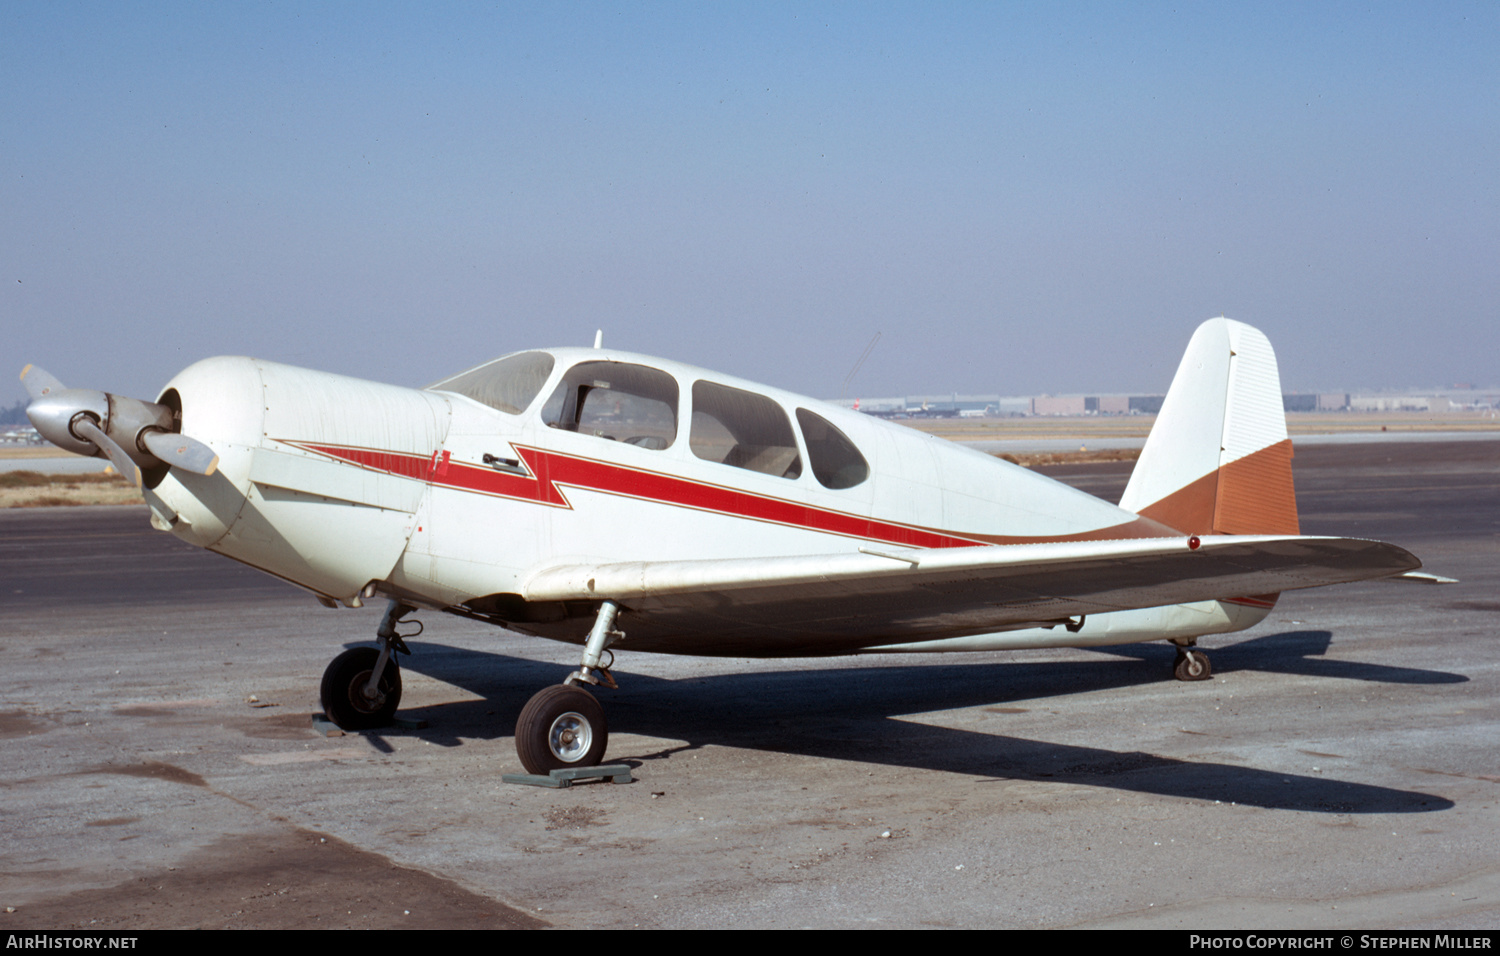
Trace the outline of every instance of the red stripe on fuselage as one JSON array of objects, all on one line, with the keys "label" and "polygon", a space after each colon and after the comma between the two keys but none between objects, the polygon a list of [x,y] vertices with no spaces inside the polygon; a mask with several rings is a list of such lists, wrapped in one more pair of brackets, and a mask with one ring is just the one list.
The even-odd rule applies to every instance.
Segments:
[{"label": "red stripe on fuselage", "polygon": [[1246,596],[1224,599],[1225,602],[1250,607],[1267,609],[1274,608],[1280,593],[1262,596]]},{"label": "red stripe on fuselage", "polygon": [[965,536],[928,528],[881,521],[727,487],[521,445],[512,446],[532,474],[520,475],[438,457],[373,449],[284,441],[288,444],[363,467],[448,488],[572,510],[564,490],[571,487],[854,538],[921,548],[946,548],[993,544],[1172,536],[1172,531],[1145,520],[1082,534],[1035,537]]}]

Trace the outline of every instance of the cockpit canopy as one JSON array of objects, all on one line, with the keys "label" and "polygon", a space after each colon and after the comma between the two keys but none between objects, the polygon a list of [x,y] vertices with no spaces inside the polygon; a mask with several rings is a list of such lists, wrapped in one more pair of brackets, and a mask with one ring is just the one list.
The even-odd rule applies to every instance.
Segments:
[{"label": "cockpit canopy", "polygon": [[[800,448],[788,409],[769,395],[700,378],[684,379],[682,386],[671,373],[648,365],[623,361],[590,359],[576,362],[564,371],[539,411],[547,426],[659,452],[673,447],[678,436],[683,386],[691,389],[688,447],[695,458],[796,481],[804,474],[804,456],[816,481],[833,491],[858,486],[870,476],[869,464],[851,440],[828,419],[802,406],[793,410],[802,441]],[[528,351],[500,358],[428,386],[432,389],[458,393],[506,414],[520,415],[533,404],[551,378],[558,359],[547,351]]]}]

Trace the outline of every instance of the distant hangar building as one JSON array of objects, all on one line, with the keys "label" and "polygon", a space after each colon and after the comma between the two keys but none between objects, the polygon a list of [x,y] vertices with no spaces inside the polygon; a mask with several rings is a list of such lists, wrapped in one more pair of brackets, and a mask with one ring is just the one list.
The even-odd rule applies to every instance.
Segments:
[{"label": "distant hangar building", "polygon": [[903,418],[1066,416],[1154,414],[1159,412],[1164,395],[1121,395],[1005,396],[996,394],[972,395],[950,393],[942,395],[917,395],[836,400],[832,403],[880,417]]},{"label": "distant hangar building", "polygon": [[[835,400],[831,403],[885,418],[953,418],[1049,416],[1054,417],[1154,415],[1160,412],[1164,395],[1061,395],[1015,396],[949,393],[878,398]],[[1425,412],[1473,410],[1493,410],[1500,406],[1500,395],[1466,386],[1423,394],[1373,393],[1283,393],[1283,405],[1285,412]]]},{"label": "distant hangar building", "polygon": [[1038,396],[1032,399],[1031,414],[1041,416],[1123,415],[1144,414],[1154,414],[1160,411],[1164,395],[1103,395],[1097,396],[1075,395],[1058,396]]},{"label": "distant hangar building", "polygon": [[1283,395],[1284,411],[1291,412],[1336,411],[1350,409],[1350,397],[1348,393],[1295,393]]}]

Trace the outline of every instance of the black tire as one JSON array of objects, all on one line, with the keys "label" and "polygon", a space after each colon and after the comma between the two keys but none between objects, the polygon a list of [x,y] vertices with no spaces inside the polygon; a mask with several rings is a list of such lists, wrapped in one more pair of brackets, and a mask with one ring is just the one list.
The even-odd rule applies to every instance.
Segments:
[{"label": "black tire", "polygon": [[388,725],[397,709],[401,696],[400,672],[394,655],[388,660],[379,683],[381,696],[373,701],[366,698],[363,692],[378,659],[378,650],[368,647],[358,647],[346,651],[334,658],[325,671],[321,682],[320,695],[325,715],[331,721],[345,730],[363,730]]},{"label": "black tire", "polygon": [[1207,655],[1197,650],[1179,651],[1174,668],[1174,676],[1181,681],[1201,681],[1210,679],[1212,675],[1211,666]]},{"label": "black tire", "polygon": [[569,685],[552,685],[535,694],[525,705],[517,721],[515,738],[517,751],[522,764],[530,774],[544,775],[555,769],[597,766],[602,761],[607,745],[608,731],[602,706],[588,691]]}]

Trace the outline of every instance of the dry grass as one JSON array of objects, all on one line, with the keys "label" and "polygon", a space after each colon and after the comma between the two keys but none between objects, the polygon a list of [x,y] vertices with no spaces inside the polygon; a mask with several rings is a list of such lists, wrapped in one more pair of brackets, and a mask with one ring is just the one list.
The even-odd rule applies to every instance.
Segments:
[{"label": "dry grass", "polygon": [[933,419],[896,420],[895,423],[956,442],[1007,440],[1045,441],[1050,440],[1076,440],[1082,442],[1101,439],[1145,438],[1154,422],[1154,416],[1122,416],[1118,417],[1068,418]]},{"label": "dry grass", "polygon": [[37,472],[21,470],[0,473],[0,508],[136,504],[144,503],[138,489],[117,474],[44,475]]},{"label": "dry grass", "polygon": [[[898,424],[954,441],[1019,440],[1035,441],[1065,439],[1083,442],[1101,439],[1145,438],[1155,420],[1155,415],[1107,416],[968,419],[918,419],[896,420]],[[1500,430],[1500,419],[1481,412],[1377,413],[1324,412],[1320,413],[1289,413],[1285,416],[1290,435],[1389,432],[1491,432]]]},{"label": "dry grass", "polygon": [[0,459],[23,459],[46,458],[54,459],[80,457],[47,443],[46,445],[10,445],[0,446]]},{"label": "dry grass", "polygon": [[1140,449],[1107,449],[1095,451],[1018,453],[996,453],[995,457],[1029,468],[1054,465],[1136,461],[1141,453]]}]

